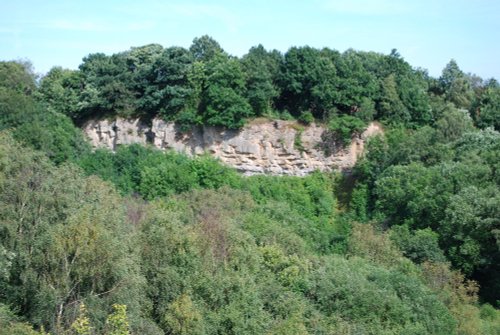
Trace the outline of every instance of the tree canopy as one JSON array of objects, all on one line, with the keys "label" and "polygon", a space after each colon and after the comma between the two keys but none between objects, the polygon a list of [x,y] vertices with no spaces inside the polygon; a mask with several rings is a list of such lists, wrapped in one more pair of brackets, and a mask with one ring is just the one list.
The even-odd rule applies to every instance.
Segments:
[{"label": "tree canopy", "polygon": [[251,48],[246,55],[239,58],[230,55],[210,36],[195,38],[190,48],[174,47],[165,48],[155,43],[111,55],[99,53],[86,55],[78,71],[70,71],[56,67],[42,78],[38,97],[55,111],[65,114],[80,123],[89,118],[105,116],[140,117],[148,118],[157,117],[179,122],[186,127],[202,124],[239,128],[243,126],[248,118],[259,116],[306,118],[310,114],[319,121],[327,121],[338,116],[347,115],[356,117],[366,122],[374,119],[413,128],[434,123],[440,116],[440,111],[447,102],[456,108],[469,110],[476,124],[481,127],[498,127],[496,113],[498,109],[498,84],[494,80],[484,81],[476,76],[464,73],[453,59],[443,70],[442,76],[437,79],[429,77],[425,71],[411,67],[395,49],[387,55],[377,53],[348,50],[343,53],[327,48],[293,47],[284,53],[266,50],[261,44]]}]

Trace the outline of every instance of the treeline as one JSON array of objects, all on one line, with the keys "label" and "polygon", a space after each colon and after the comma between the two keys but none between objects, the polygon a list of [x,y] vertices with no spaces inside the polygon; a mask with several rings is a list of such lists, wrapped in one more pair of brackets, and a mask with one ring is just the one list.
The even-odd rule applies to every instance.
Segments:
[{"label": "treeline", "polygon": [[251,48],[247,54],[240,58],[228,55],[215,40],[207,36],[195,38],[189,49],[178,47],[164,48],[157,44],[142,46],[109,56],[101,53],[89,54],[77,70],[66,70],[56,66],[42,79],[39,92],[41,100],[47,103],[50,109],[69,116],[78,122],[95,117],[114,116],[151,118],[157,116],[186,125],[208,124],[236,128],[242,127],[247,118],[265,116],[276,118],[295,118],[307,123],[314,120],[327,121],[339,117],[354,117],[363,121],[380,120],[393,124],[399,123],[412,128],[435,123],[449,103],[457,108],[469,110],[477,126],[499,128],[500,87],[494,79],[485,81],[476,76],[463,73],[453,59],[444,69],[441,78],[431,78],[424,70],[412,68],[394,49],[389,55],[349,50],[342,53],[327,48],[293,47],[283,54],[275,50],[269,52],[261,45]]}]

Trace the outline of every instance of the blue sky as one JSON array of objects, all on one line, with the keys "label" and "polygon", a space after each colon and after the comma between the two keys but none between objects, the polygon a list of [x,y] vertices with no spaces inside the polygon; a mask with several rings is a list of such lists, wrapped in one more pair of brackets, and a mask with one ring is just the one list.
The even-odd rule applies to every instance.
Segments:
[{"label": "blue sky", "polygon": [[84,56],[94,52],[114,53],[150,43],[157,43],[167,46],[175,45],[188,47],[194,38],[206,34],[216,39],[228,53],[239,56],[245,54],[250,47],[260,43],[269,49],[277,49],[284,52],[291,46],[327,47],[341,51],[351,48],[359,50],[387,53],[394,47],[413,66],[428,69],[431,75],[439,76],[442,69],[453,57],[463,71],[477,74],[484,78],[494,77],[500,80],[500,0],[381,0],[377,1],[359,0],[288,0],[220,1],[100,0],[70,1],[0,0],[0,60],[30,59],[38,73],[43,73],[56,65],[76,69]]}]

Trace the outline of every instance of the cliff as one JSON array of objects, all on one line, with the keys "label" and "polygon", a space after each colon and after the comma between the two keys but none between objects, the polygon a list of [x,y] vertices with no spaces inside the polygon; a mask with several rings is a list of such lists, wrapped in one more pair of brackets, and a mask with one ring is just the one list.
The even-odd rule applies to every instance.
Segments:
[{"label": "cliff", "polygon": [[181,132],[175,124],[158,119],[153,119],[150,126],[138,119],[127,119],[117,118],[112,120],[93,120],[86,123],[83,129],[94,147],[114,149],[119,145],[138,143],[143,145],[150,144],[162,150],[172,149],[192,156],[207,153],[219,158],[222,162],[246,174],[265,173],[279,175],[305,175],[315,170],[328,171],[339,169],[343,170],[352,168],[363,151],[364,143],[367,137],[380,133],[383,129],[376,123],[371,123],[363,133],[353,138],[350,145],[346,147],[340,147],[329,138],[327,130],[319,125],[302,126],[294,121],[275,121],[259,119],[255,120],[240,130],[229,130],[210,126],[194,127],[186,132]]}]

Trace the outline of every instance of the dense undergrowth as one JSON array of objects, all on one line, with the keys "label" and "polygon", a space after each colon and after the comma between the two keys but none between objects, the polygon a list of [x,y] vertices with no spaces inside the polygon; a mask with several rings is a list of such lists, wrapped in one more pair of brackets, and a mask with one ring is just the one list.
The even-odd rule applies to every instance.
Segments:
[{"label": "dense undergrowth", "polygon": [[[477,301],[477,287],[452,270],[443,259],[426,258],[414,264],[392,241],[392,233],[377,232],[371,225],[355,224],[336,212],[331,178],[319,174],[304,178],[250,178],[240,187],[203,188],[199,186],[147,202],[138,197],[120,196],[113,186],[95,177],[86,177],[81,169],[69,163],[56,167],[41,154],[21,147],[8,135],[2,134],[0,155],[2,159],[1,226],[3,274],[1,279],[3,332],[7,334],[25,326],[13,321],[20,319],[57,334],[73,329],[81,304],[85,303],[89,324],[96,333],[111,331],[106,319],[114,304],[126,305],[128,322],[133,333],[162,334],[223,333],[227,334],[354,333],[379,334],[451,334],[470,328],[469,333],[493,333],[498,321],[497,311],[486,306],[487,317],[483,317]],[[433,240],[423,237],[428,245]]]}]

